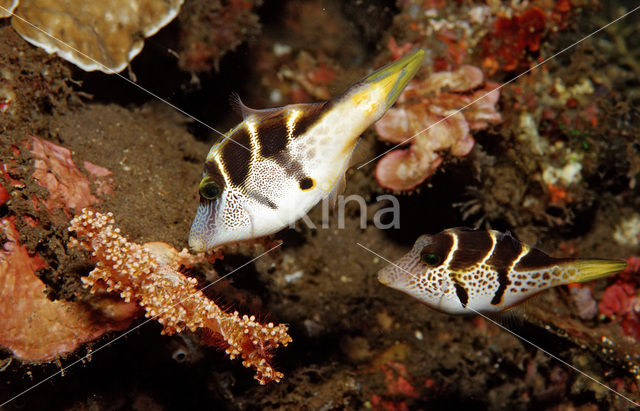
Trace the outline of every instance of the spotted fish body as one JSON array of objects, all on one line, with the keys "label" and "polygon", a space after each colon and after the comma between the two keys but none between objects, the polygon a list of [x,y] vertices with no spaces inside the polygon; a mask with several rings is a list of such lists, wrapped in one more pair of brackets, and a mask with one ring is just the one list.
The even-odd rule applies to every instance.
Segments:
[{"label": "spotted fish body", "polygon": [[336,195],[341,188],[348,162],[362,132],[381,117],[395,101],[419,68],[425,51],[419,50],[378,70],[349,88],[341,95],[327,102],[314,104],[295,104],[273,109],[253,110],[240,104],[245,119],[226,134],[226,138],[211,148],[205,162],[203,176],[199,187],[200,201],[189,237],[189,245],[195,251],[205,251],[222,244],[266,235],[276,232],[301,218],[318,202],[331,194]]},{"label": "spotted fish body", "polygon": [[418,238],[411,251],[394,263],[379,272],[378,278],[381,283],[410,295],[436,310],[452,314],[494,313],[506,310],[547,289],[555,286],[592,280],[613,274],[625,268],[627,264],[622,261],[598,259],[573,259],[553,258],[541,251],[523,244],[510,234],[491,230],[474,230],[466,228],[452,228],[433,235],[424,235]]}]

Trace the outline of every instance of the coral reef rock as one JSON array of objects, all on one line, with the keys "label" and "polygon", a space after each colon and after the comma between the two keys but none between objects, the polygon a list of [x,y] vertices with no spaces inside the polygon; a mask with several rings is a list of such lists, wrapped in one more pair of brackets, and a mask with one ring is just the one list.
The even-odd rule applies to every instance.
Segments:
[{"label": "coral reef rock", "polygon": [[5,18],[11,16],[11,15],[18,4],[18,0],[0,0],[0,18]]},{"label": "coral reef rock", "polygon": [[484,82],[483,72],[475,66],[464,65],[454,72],[447,71],[434,73],[422,82],[414,81],[408,85],[400,99],[397,107],[390,109],[374,126],[381,140],[395,144],[410,143],[410,148],[395,150],[388,153],[376,165],[375,177],[381,186],[396,191],[410,190],[420,184],[433,174],[443,160],[441,151],[448,150],[453,155],[459,157],[467,155],[476,143],[470,134],[470,130],[487,128],[489,123],[499,123],[502,119],[495,106],[500,96],[496,83]]},{"label": "coral reef rock", "polygon": [[196,72],[207,72],[214,68],[219,71],[219,61],[227,52],[234,51],[239,45],[248,40],[258,37],[261,32],[261,27],[258,16],[255,12],[256,8],[261,5],[262,0],[243,1],[193,0],[186,3],[178,19],[180,23],[180,56],[179,65],[184,70]]},{"label": "coral reef rock", "polygon": [[[108,74],[116,73],[125,69],[131,60],[142,50],[145,38],[152,36],[176,17],[184,0],[118,0],[106,2],[75,0],[23,0],[10,5],[15,8],[11,22],[13,27],[25,40],[51,53],[55,53],[86,71],[100,70]],[[3,6],[6,0],[2,0],[0,11],[6,18],[12,8]]]},{"label": "coral reef rock", "polygon": [[90,183],[96,184],[98,194],[108,194],[112,190],[109,170],[86,161],[84,163],[85,170],[89,171],[90,180],[77,168],[73,160],[69,149],[38,138],[31,135],[31,148],[30,152],[34,157],[34,179],[42,186],[48,189],[49,197],[44,200],[47,208],[51,210],[61,207],[66,210],[71,209],[80,209],[99,202],[98,198],[91,193]]}]

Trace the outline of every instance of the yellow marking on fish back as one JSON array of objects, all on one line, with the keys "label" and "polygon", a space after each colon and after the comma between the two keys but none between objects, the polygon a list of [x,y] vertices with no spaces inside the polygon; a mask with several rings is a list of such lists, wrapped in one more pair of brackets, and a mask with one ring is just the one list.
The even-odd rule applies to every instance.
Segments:
[{"label": "yellow marking on fish back", "polygon": [[371,116],[379,107],[379,103],[375,99],[371,99],[372,94],[371,90],[365,90],[361,92],[354,94],[351,98],[353,104],[357,106],[361,106],[365,107],[364,111],[367,116]]},{"label": "yellow marking on fish back", "polygon": [[213,160],[217,165],[221,175],[222,175],[226,186],[229,187],[232,185],[231,181],[228,175],[227,174],[226,169],[220,155],[219,157],[218,153],[217,152],[215,155],[214,153]]},{"label": "yellow marking on fish back", "polygon": [[288,115],[287,122],[287,128],[288,138],[289,140],[293,139],[293,132],[295,128],[297,121],[302,114],[302,111],[298,109],[292,109],[286,114]]},{"label": "yellow marking on fish back", "polygon": [[260,143],[258,138],[257,123],[253,120],[245,120],[245,125],[248,131],[250,136],[251,146],[252,150],[251,151],[251,157],[252,161],[256,161],[260,148]]}]

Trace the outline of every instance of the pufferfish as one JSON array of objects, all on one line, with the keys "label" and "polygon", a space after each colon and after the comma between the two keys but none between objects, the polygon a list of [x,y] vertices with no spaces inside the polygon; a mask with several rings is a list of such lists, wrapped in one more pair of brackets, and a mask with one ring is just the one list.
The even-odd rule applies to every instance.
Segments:
[{"label": "pufferfish", "polygon": [[510,234],[491,230],[475,230],[467,228],[451,228],[434,235],[424,235],[418,238],[410,252],[391,265],[379,271],[378,278],[381,283],[410,295],[435,310],[452,314],[496,313],[512,308],[546,289],[560,285],[590,281],[613,274],[624,269],[626,265],[625,261],[594,259],[554,258],[537,249],[527,246]]},{"label": "pufferfish", "polygon": [[206,158],[202,180],[199,185],[200,202],[189,235],[189,246],[195,251],[205,251],[226,243],[264,236],[278,231],[302,217],[319,201],[328,196],[336,197],[344,187],[344,174],[361,133],[383,115],[396,100],[420,67],[424,54],[424,50],[419,50],[381,68],[350,87],[341,95],[327,102],[308,104],[295,104],[277,108],[258,110],[251,109],[236,101],[243,115],[243,121],[227,133],[222,141],[212,146]]}]

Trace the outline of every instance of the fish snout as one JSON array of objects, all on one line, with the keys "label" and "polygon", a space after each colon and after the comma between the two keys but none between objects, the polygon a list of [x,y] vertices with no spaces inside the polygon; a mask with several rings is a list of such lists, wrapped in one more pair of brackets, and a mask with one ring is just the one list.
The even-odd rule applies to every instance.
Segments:
[{"label": "fish snout", "polygon": [[386,286],[390,286],[390,282],[391,274],[390,272],[392,267],[386,267],[378,271],[378,278],[379,282]]},{"label": "fish snout", "polygon": [[386,286],[393,288],[403,288],[407,282],[409,275],[405,270],[400,267],[394,265],[390,265],[378,271],[378,278],[379,282]]},{"label": "fish snout", "polygon": [[188,240],[188,245],[190,249],[194,252],[203,252],[207,251],[206,242],[202,236],[201,236],[190,234]]},{"label": "fish snout", "polygon": [[206,252],[216,245],[214,241],[216,234],[216,214],[214,204],[214,202],[206,201],[199,204],[189,233],[188,244],[192,251],[197,252]]}]

